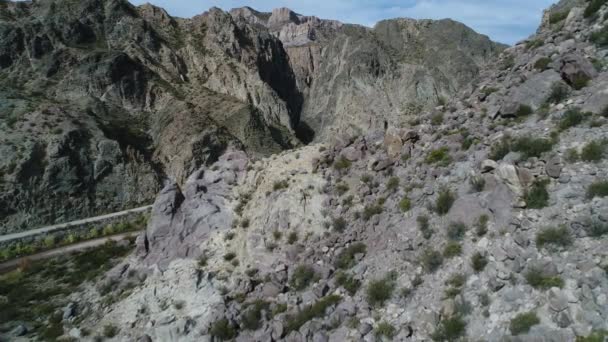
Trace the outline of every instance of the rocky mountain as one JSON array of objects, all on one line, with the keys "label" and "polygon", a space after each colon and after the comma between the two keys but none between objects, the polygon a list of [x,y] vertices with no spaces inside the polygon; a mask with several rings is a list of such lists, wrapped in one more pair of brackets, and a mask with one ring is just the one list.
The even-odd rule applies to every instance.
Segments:
[{"label": "rocky mountain", "polygon": [[455,96],[459,90],[469,86],[479,73],[479,69],[506,47],[493,42],[462,24],[448,19],[436,21],[429,20],[398,19],[381,21],[374,28],[370,28],[300,15],[285,8],[276,9],[271,13],[261,13],[249,8],[240,8],[230,11],[233,16],[267,28],[282,41],[288,55],[304,99],[301,116],[303,134],[309,129],[315,141],[325,141],[338,132],[357,134],[370,130],[382,129],[386,126],[402,127],[417,116],[422,109],[428,109]]},{"label": "rocky mountain", "polygon": [[403,19],[381,22],[373,29],[302,16],[283,8],[268,14],[245,8],[226,13],[216,8],[190,19],[173,18],[162,9],[149,5],[134,7],[125,0],[46,0],[18,2],[0,1],[0,150],[5,157],[0,162],[0,232],[10,232],[150,203],[167,178],[182,183],[202,165],[210,165],[231,146],[245,151],[252,157],[265,156],[315,140],[324,142],[337,130],[358,132],[390,125],[403,125],[421,109],[452,96],[478,74],[479,68],[503,47],[453,21],[416,21]]},{"label": "rocky mountain", "polygon": [[[71,312],[61,322],[64,334],[80,340],[102,335],[117,341],[468,341],[604,341],[608,335],[608,98],[608,3],[564,0],[547,10],[537,34],[505,51],[480,71],[479,79],[460,96],[421,113],[405,127],[398,124],[360,134],[346,131],[329,140],[258,159],[232,147],[209,167],[200,167],[184,181],[166,185],[157,198],[147,231],[138,238],[136,251],[99,281],[72,295]],[[283,11],[293,28],[270,15],[240,9],[236,14],[255,27],[263,25],[280,37],[299,30],[297,22],[318,22]],[[340,23],[324,22],[320,26],[335,30],[345,29]]]}]

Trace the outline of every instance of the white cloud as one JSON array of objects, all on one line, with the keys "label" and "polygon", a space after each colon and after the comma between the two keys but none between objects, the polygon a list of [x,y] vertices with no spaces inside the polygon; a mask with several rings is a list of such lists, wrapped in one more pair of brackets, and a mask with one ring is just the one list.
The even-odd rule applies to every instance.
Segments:
[{"label": "white cloud", "polygon": [[202,13],[211,7],[216,6],[227,10],[236,7],[249,6],[261,11],[268,11],[278,7],[288,7],[301,14],[318,16],[322,18],[335,19],[345,22],[373,26],[378,20],[400,17],[408,17],[420,19],[427,18],[434,19],[451,18],[462,22],[479,32],[488,35],[494,40],[511,44],[527,37],[534,32],[539,25],[543,10],[551,5],[555,0],[394,0],[260,0],[130,0],[137,5],[148,1],[154,4],[165,8],[171,14],[176,16],[187,17]]}]

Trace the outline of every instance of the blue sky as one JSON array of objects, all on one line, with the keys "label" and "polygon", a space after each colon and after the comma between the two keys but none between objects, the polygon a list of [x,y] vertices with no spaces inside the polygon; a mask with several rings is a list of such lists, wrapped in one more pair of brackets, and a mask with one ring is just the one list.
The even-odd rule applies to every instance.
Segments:
[{"label": "blue sky", "polygon": [[248,6],[261,11],[268,11],[278,7],[288,7],[297,12],[306,15],[313,15],[327,19],[335,19],[348,23],[356,23],[372,27],[379,20],[398,17],[425,18],[435,19],[450,18],[463,22],[477,31],[490,36],[493,40],[505,43],[512,44],[527,37],[534,32],[539,25],[543,10],[556,1],[553,0],[131,0],[135,5],[149,2],[166,9],[172,16],[189,17],[201,13],[214,6],[227,10],[237,7]]}]

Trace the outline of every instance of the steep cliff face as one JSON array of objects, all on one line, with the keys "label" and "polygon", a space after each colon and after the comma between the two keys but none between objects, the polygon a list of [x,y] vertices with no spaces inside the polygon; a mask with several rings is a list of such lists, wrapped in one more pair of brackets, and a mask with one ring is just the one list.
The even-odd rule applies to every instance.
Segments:
[{"label": "steep cliff face", "polygon": [[0,7],[0,135],[0,148],[5,158],[0,162],[2,194],[0,198],[0,231],[6,232],[134,206],[151,201],[165,177],[181,182],[200,166],[214,162],[228,146],[235,146],[254,154],[266,155],[299,144],[291,132],[298,124],[302,99],[286,54],[278,40],[267,32],[215,9],[189,20],[172,18],[164,10],[149,5],[134,7],[124,0],[1,2]]},{"label": "steep cliff face", "polygon": [[424,109],[428,109],[457,95],[458,91],[469,86],[478,74],[481,67],[497,56],[504,46],[492,42],[486,37],[478,34],[464,25],[450,20],[433,21],[429,20],[397,19],[379,22],[373,29],[300,15],[285,8],[277,9],[270,13],[260,13],[248,8],[231,10],[232,15],[258,25],[264,25],[283,42],[304,97],[301,119],[301,134],[306,135],[307,130],[318,141],[325,141],[337,132],[361,132],[371,129],[382,129],[385,125],[404,126]]}]

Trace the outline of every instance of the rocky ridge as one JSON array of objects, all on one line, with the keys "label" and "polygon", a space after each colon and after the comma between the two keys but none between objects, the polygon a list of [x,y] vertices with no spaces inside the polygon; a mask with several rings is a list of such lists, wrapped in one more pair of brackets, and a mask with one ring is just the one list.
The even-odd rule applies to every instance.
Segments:
[{"label": "rocky ridge", "polygon": [[483,69],[478,84],[460,98],[423,113],[407,127],[394,127],[359,135],[341,135],[324,144],[311,145],[257,160],[235,149],[219,158],[218,162],[191,175],[183,186],[168,184],[156,201],[153,216],[146,233],[139,237],[137,252],[105,277],[118,293],[127,286],[138,287],[128,297],[108,304],[93,285],[77,297],[84,310],[78,324],[66,320],[65,329],[75,336],[84,327],[100,334],[104,325],[119,328],[115,340],[244,341],[412,341],[481,339],[491,341],[602,341],[608,334],[608,253],[608,180],[607,165],[608,81],[606,33],[608,5],[604,4],[591,11],[587,2],[563,1],[548,10],[537,34],[503,52],[496,64]]}]

